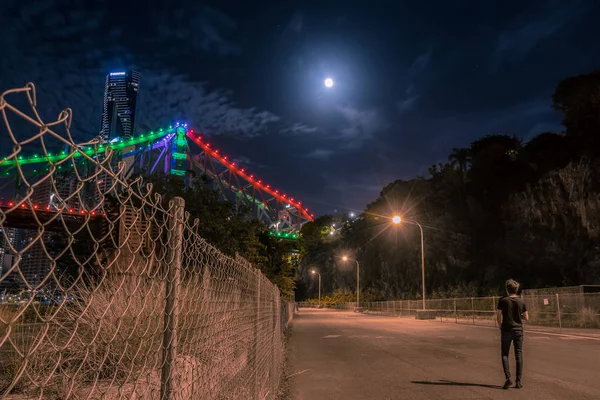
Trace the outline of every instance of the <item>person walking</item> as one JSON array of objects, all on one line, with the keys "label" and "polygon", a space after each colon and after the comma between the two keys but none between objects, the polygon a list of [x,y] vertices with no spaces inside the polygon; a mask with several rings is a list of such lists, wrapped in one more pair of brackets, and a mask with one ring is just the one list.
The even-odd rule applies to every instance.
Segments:
[{"label": "person walking", "polygon": [[509,363],[509,357],[511,342],[514,346],[516,363],[516,381],[515,388],[522,388],[523,356],[523,341],[524,337],[523,328],[523,321],[528,321],[529,317],[526,305],[518,295],[520,284],[510,278],[505,284],[506,288],[507,296],[500,299],[498,304],[497,319],[498,325],[501,331],[501,347],[502,363],[506,380],[502,389],[508,389],[512,384]]}]

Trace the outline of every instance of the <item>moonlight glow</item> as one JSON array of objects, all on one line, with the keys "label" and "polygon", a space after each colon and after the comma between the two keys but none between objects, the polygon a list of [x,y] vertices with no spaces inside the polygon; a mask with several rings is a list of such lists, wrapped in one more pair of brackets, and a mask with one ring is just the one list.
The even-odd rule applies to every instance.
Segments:
[{"label": "moonlight glow", "polygon": [[326,78],[324,81],[324,85],[328,88],[329,88],[333,87],[334,83],[333,79],[331,78]]}]

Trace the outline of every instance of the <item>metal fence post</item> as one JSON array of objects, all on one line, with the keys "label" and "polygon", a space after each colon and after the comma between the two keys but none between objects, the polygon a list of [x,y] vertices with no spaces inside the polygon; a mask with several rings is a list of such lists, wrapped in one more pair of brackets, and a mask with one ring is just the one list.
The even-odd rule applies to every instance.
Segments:
[{"label": "metal fence post", "polygon": [[183,249],[184,209],[185,203],[184,199],[176,196],[172,201],[171,210],[174,216],[169,222],[168,255],[165,288],[166,300],[164,314],[163,349],[163,360],[161,374],[161,400],[171,400],[175,399],[175,390],[178,385],[175,381],[176,374],[177,354],[177,329],[179,313],[178,297],[180,284],[180,274]]},{"label": "metal fence post", "polygon": [[453,298],[454,308],[455,319],[455,323],[458,324],[458,319],[456,303],[456,298]]},{"label": "metal fence post", "polygon": [[259,399],[259,395],[260,391],[259,387],[258,364],[259,342],[259,332],[260,312],[261,290],[261,275],[259,270],[256,270],[257,286],[256,311],[256,316],[254,324],[254,335],[253,339],[254,343],[253,348],[252,367],[253,371],[253,399]]},{"label": "metal fence post", "polygon": [[472,311],[472,317],[473,325],[475,325],[475,320],[474,303],[474,299],[475,298],[471,297]]},{"label": "metal fence post", "polygon": [[494,322],[494,326],[497,327],[497,318],[495,318],[496,304],[495,296],[492,296],[492,317]]},{"label": "metal fence post", "polygon": [[562,328],[561,313],[560,306],[559,295],[557,292],[556,297],[557,309],[559,325],[559,332],[562,332]]}]

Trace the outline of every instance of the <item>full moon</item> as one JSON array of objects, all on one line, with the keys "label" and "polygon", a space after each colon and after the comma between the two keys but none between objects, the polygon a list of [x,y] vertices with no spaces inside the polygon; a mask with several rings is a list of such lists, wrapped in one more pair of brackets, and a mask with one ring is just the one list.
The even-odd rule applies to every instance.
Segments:
[{"label": "full moon", "polygon": [[326,78],[324,81],[325,86],[328,88],[329,88],[333,87],[334,83],[333,79],[329,78]]}]

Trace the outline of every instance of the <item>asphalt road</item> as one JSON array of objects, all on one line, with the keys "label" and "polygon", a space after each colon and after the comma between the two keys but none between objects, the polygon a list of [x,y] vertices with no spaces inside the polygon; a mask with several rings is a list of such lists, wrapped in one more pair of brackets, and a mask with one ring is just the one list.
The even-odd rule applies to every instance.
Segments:
[{"label": "asphalt road", "polygon": [[[501,386],[504,382],[500,356],[500,331],[496,328],[460,325],[404,318],[384,317],[328,310],[300,309],[293,321],[287,370],[290,398],[300,400],[341,399],[457,399],[600,399],[600,341],[575,337],[526,332],[525,336],[523,389],[502,390]],[[511,369],[514,377],[514,354],[511,348]]]}]

